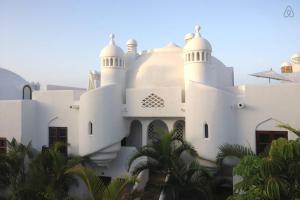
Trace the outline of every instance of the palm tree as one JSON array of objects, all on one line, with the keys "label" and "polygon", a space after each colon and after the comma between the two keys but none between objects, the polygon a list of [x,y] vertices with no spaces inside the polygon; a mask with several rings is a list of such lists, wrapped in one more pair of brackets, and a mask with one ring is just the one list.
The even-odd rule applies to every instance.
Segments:
[{"label": "palm tree", "polygon": [[[236,194],[229,199],[264,199],[269,200],[274,199],[278,200],[283,199],[299,199],[300,197],[300,139],[292,140],[288,140],[284,138],[280,138],[273,141],[268,149],[266,153],[258,156],[253,154],[244,156],[238,166],[234,170],[235,175],[238,175],[242,177],[242,181],[236,184],[235,187]],[[285,128],[293,132],[300,137],[300,131],[291,127],[291,126],[284,124],[283,125],[279,125],[279,127]]]},{"label": "palm tree", "polygon": [[11,142],[7,141],[8,145],[8,153],[0,155],[0,189],[6,192],[1,192],[0,197],[3,193],[6,198],[17,199],[18,193],[23,188],[26,181],[26,162],[33,157],[33,150],[30,142],[27,146],[17,142],[14,137]]},{"label": "palm tree", "polygon": [[34,158],[30,164],[28,175],[28,181],[25,188],[22,192],[22,196],[24,196],[28,199],[30,196],[30,199],[41,199],[50,200],[63,199],[68,197],[68,191],[70,187],[77,184],[77,180],[71,175],[66,172],[73,167],[84,162],[88,159],[84,157],[74,156],[67,156],[61,153],[61,150],[64,145],[65,144],[57,143],[51,147],[47,150],[40,153]]},{"label": "palm tree", "polygon": [[[210,194],[209,185],[209,181],[211,176],[207,170],[199,165],[195,160],[199,157],[195,149],[188,143],[182,139],[177,137],[174,130],[169,133],[162,133],[156,132],[151,142],[147,145],[138,150],[138,152],[129,160],[129,167],[134,175],[137,175],[144,170],[148,169],[152,173],[159,174],[162,178],[155,183],[155,186],[160,188],[168,194],[172,195],[174,199],[182,197],[191,192]],[[135,165],[134,163],[138,161]]]},{"label": "palm tree", "polygon": [[132,193],[129,191],[133,188],[132,187],[136,181],[136,177],[129,177],[117,178],[112,181],[109,185],[105,185],[92,169],[78,165],[66,171],[66,174],[74,175],[78,177],[84,182],[89,193],[89,199],[94,200],[116,200],[133,199],[136,197],[137,193]]}]

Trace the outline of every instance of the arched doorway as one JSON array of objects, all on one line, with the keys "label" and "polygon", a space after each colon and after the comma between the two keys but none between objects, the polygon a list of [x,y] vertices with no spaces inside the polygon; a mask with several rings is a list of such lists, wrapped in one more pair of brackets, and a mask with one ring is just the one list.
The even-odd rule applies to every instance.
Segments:
[{"label": "arched doorway", "polygon": [[279,138],[288,138],[288,131],[282,129],[277,127],[278,124],[283,123],[278,120],[271,118],[268,119],[263,121],[259,123],[256,127],[255,133],[256,139],[256,153],[259,154],[265,152],[266,148],[271,144],[273,140],[275,140]]},{"label": "arched doorway", "polygon": [[148,143],[152,139],[155,133],[168,132],[168,128],[166,124],[161,120],[155,120],[151,122],[148,127],[147,133],[148,139]]},{"label": "arched doorway", "polygon": [[178,138],[183,139],[185,138],[185,121],[181,120],[179,120],[175,122],[174,126],[175,134]]},{"label": "arched doorway", "polygon": [[136,148],[142,147],[142,125],[140,121],[136,120],[135,120],[131,122],[129,136],[123,139],[122,141],[122,145],[125,146],[129,146],[138,147]]}]

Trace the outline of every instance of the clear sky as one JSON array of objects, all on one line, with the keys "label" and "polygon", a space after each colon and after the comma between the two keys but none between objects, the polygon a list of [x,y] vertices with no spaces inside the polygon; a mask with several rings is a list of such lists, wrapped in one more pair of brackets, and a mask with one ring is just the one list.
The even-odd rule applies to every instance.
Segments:
[{"label": "clear sky", "polygon": [[[213,55],[221,60],[225,65],[234,67],[235,73],[235,80],[237,84],[251,84],[261,82],[255,78],[248,76],[248,74],[273,68],[279,72],[281,63],[288,60],[293,53],[300,52],[300,0],[218,0],[208,0],[204,1],[198,0],[168,0],[121,0],[117,1],[113,0],[106,1],[76,0],[0,0],[0,67],[9,69],[21,75],[29,81],[38,81],[43,84],[56,84],[86,87],[88,70],[93,69],[100,70],[98,54],[107,43],[109,33],[115,33],[117,44],[126,51],[126,40],[132,37],[138,41],[138,50],[160,47],[172,41],[182,46],[184,35],[189,32],[193,32],[195,24],[200,24],[202,36],[209,40],[213,49]],[[294,17],[283,17],[284,11],[289,4],[294,12]]]}]

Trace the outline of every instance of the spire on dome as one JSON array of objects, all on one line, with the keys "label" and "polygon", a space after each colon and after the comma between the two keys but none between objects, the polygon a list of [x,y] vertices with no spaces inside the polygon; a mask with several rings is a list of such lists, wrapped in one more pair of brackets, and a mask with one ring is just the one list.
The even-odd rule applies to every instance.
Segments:
[{"label": "spire on dome", "polygon": [[201,36],[200,31],[201,27],[198,25],[196,25],[195,28],[195,36],[201,37],[199,36]]},{"label": "spire on dome", "polygon": [[115,36],[112,32],[109,36],[110,40],[110,44],[115,44],[114,37],[115,39]]}]

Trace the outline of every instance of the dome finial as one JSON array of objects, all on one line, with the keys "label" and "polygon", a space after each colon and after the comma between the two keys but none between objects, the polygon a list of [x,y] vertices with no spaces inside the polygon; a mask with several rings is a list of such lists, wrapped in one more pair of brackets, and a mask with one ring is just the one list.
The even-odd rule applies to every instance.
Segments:
[{"label": "dome finial", "polygon": [[114,40],[115,36],[112,32],[109,36],[110,40],[110,43],[113,44],[116,42]]},{"label": "dome finial", "polygon": [[196,36],[200,36],[200,29],[201,29],[199,25],[196,25],[195,28],[195,34]]}]

